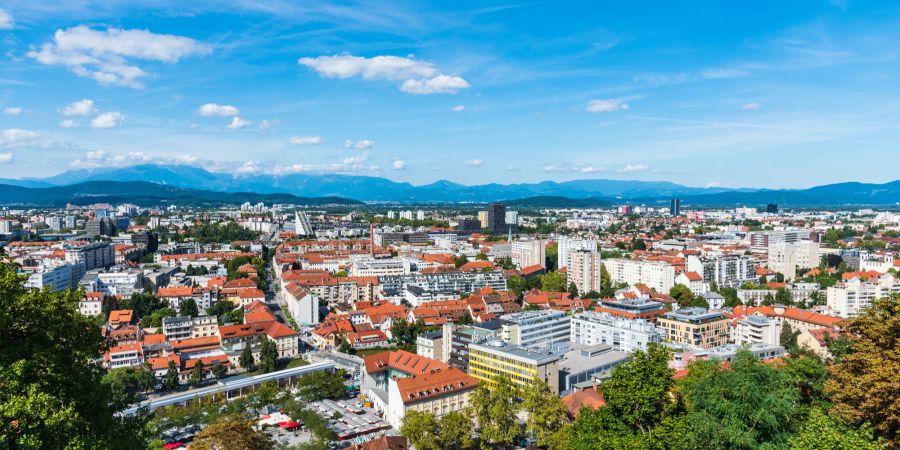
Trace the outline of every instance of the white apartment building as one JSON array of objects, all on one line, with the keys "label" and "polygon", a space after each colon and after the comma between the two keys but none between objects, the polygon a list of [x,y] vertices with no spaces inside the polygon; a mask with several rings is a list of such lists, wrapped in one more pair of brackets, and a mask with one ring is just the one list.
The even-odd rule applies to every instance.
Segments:
[{"label": "white apartment building", "polygon": [[351,258],[350,269],[350,276],[380,276],[402,275],[409,274],[411,270],[410,260],[403,258],[377,259],[369,257],[355,257]]},{"label": "white apartment building", "polygon": [[26,287],[41,289],[48,287],[53,290],[60,291],[73,287],[73,273],[76,267],[84,267],[79,264],[69,264],[48,260],[31,269],[26,269],[30,274],[28,279],[25,284]]},{"label": "white apartment building", "polygon": [[596,240],[590,239],[576,239],[564,237],[560,237],[557,243],[558,249],[558,258],[557,265],[559,269],[568,267],[569,263],[569,255],[575,251],[582,250],[597,251],[598,246]]},{"label": "white apartment building", "polygon": [[540,265],[545,268],[546,249],[545,251],[546,241],[542,240],[522,240],[512,242],[511,247],[511,260],[519,269],[535,265]]},{"label": "white apartment building", "polygon": [[287,306],[287,311],[298,325],[311,325],[319,323],[319,299],[308,290],[296,283],[291,283],[286,285],[282,296]]},{"label": "white apartment building", "polygon": [[561,311],[551,310],[544,310],[540,311],[525,311],[517,313],[502,315],[499,319],[501,323],[501,339],[508,343],[524,347],[547,346],[554,343],[568,341],[570,333],[570,317]]},{"label": "white apartment building", "polygon": [[838,284],[827,289],[827,306],[836,312],[840,317],[847,318],[858,316],[863,310],[871,305],[874,300],[890,296],[891,294],[900,292],[900,280],[886,273],[876,280],[864,280],[858,277]]},{"label": "white apartment building", "polygon": [[706,282],[714,282],[720,287],[736,287],[748,280],[756,280],[756,260],[750,256],[734,254],[727,255],[705,256],[699,257],[695,255],[688,256],[686,267],[687,271],[695,272],[701,275]]},{"label": "white apartment building", "polygon": [[801,241],[789,243],[785,242],[780,243],[770,244],[768,248],[768,265],[769,269],[782,274],[789,279],[796,279],[797,268],[809,268],[818,267],[821,256],[819,244],[811,241]]},{"label": "white apartment building", "polygon": [[664,335],[651,323],[641,319],[634,320],[615,316],[608,313],[586,311],[572,317],[570,329],[570,341],[574,343],[589,345],[605,344],[610,345],[617,349],[630,353],[640,350],[645,352],[649,343],[660,343]]},{"label": "white apartment building", "polygon": [[639,283],[646,285],[650,288],[662,293],[668,293],[671,288],[675,286],[675,268],[667,263],[660,261],[646,261],[622,259],[615,258],[613,259],[606,259],[601,262],[606,268],[610,275],[611,280],[615,283],[623,282],[633,286]]},{"label": "white apartment building", "polygon": [[567,270],[567,285],[574,283],[579,293],[583,295],[589,292],[594,291],[599,292],[601,289],[601,254],[595,250],[577,250],[570,252],[569,258],[569,266]]},{"label": "white apartment building", "polygon": [[731,338],[734,343],[742,345],[749,345],[755,343],[762,343],[775,346],[780,345],[781,322],[762,315],[756,314],[744,317],[736,322],[731,331]]}]

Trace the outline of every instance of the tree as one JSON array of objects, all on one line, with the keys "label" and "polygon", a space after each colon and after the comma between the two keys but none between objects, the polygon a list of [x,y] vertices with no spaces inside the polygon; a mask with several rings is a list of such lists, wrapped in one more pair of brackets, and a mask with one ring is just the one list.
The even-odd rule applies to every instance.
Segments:
[{"label": "tree", "polygon": [[637,351],[631,360],[615,368],[610,379],[599,387],[611,413],[622,421],[626,427],[644,433],[660,422],[672,404],[669,396],[672,386],[672,371],[668,366],[668,351],[659,345],[650,345],[647,352]]},{"label": "tree", "polygon": [[735,356],[729,368],[723,369],[717,360],[695,361],[690,365],[687,377],[682,380],[680,392],[684,395],[684,400],[688,413],[686,419],[693,429],[695,443],[703,448],[758,448],[763,445],[784,446],[791,434],[791,429],[796,417],[799,392],[789,373],[759,361],[749,350],[741,349]]},{"label": "tree", "polygon": [[343,370],[336,373],[330,373],[321,371],[308,374],[301,377],[296,386],[296,391],[303,400],[310,402],[321,400],[327,398],[342,398],[346,392],[343,382]]},{"label": "tree", "polygon": [[800,331],[794,332],[789,322],[785,321],[782,325],[782,329],[780,333],[780,345],[785,348],[786,352],[793,354],[798,348],[797,338],[800,334]]},{"label": "tree", "polygon": [[738,297],[736,288],[726,288],[722,287],[717,292],[725,298],[724,306],[734,308],[734,307],[742,305],[742,303]]},{"label": "tree", "polygon": [[196,435],[191,446],[191,450],[268,450],[274,448],[274,444],[266,433],[254,429],[252,420],[246,420],[236,415],[229,415],[217,420]]},{"label": "tree", "polygon": [[439,422],[433,413],[429,412],[411,410],[406,413],[399,431],[401,435],[405,436],[414,448],[422,450],[441,450],[442,448],[439,443]]},{"label": "tree", "polygon": [[195,386],[202,382],[204,375],[204,365],[202,360],[198,360],[193,368],[189,379],[189,383],[193,386]]},{"label": "tree", "polygon": [[102,383],[103,371],[96,361],[107,346],[93,320],[78,313],[79,292],[73,290],[59,291],[30,289],[24,286],[27,276],[19,275],[15,266],[0,263],[0,447],[21,449],[102,448],[142,448],[147,445],[142,418],[120,418],[114,413],[126,406],[107,383]]},{"label": "tree", "polygon": [[103,375],[102,382],[107,385],[122,404],[128,404],[136,402],[140,393],[151,390],[155,382],[153,375],[145,365],[138,368],[133,368],[129,367],[113,369]]},{"label": "tree", "polygon": [[264,336],[262,340],[260,351],[260,361],[259,365],[260,369],[263,373],[268,373],[273,371],[276,369],[278,354],[276,344]]},{"label": "tree", "polygon": [[253,370],[255,360],[253,355],[252,350],[248,344],[243,349],[239,358],[239,364],[241,368],[248,370]]},{"label": "tree", "polygon": [[632,241],[632,245],[631,246],[632,250],[638,250],[643,251],[647,250],[647,248],[645,242],[641,239],[636,239]]},{"label": "tree", "polygon": [[675,299],[678,304],[679,308],[683,308],[693,306],[694,302],[694,295],[688,286],[679,283],[672,287],[669,292],[669,295]]},{"label": "tree", "polygon": [[517,409],[514,398],[516,390],[510,379],[504,375],[500,375],[495,378],[493,390],[488,389],[484,384],[479,385],[472,398],[472,404],[479,426],[482,448],[504,448],[512,445],[518,432],[517,420],[515,416]]},{"label": "tree", "polygon": [[199,310],[195,301],[192,297],[188,299],[182,300],[179,304],[179,315],[182,316],[194,317],[199,315]]},{"label": "tree", "polygon": [[459,268],[460,267],[467,263],[468,261],[467,257],[464,255],[458,255],[460,256],[455,256],[452,258],[454,262],[455,267]]},{"label": "tree", "polygon": [[215,364],[211,370],[213,375],[217,380],[221,380],[227,376],[228,369],[225,365],[221,364]]},{"label": "tree", "polygon": [[793,299],[789,291],[786,288],[782,287],[777,289],[774,300],[776,304],[787,306],[793,306]]},{"label": "tree", "polygon": [[168,361],[167,370],[163,383],[163,386],[168,389],[174,389],[178,387],[179,383],[179,374],[178,369],[174,361],[170,360]]},{"label": "tree", "polygon": [[541,276],[540,279],[541,290],[549,292],[566,292],[567,282],[567,277],[565,273],[553,271]]},{"label": "tree", "polygon": [[875,441],[871,429],[866,426],[855,429],[849,427],[839,418],[830,416],[821,409],[817,408],[812,410],[799,432],[789,439],[789,447],[794,450],[843,450],[847,449],[864,450],[879,450],[886,447]]},{"label": "tree", "polygon": [[574,282],[570,282],[568,287],[568,291],[570,295],[570,298],[574,299],[579,297],[579,294],[577,286]]},{"label": "tree", "polygon": [[538,446],[552,448],[560,448],[559,441],[560,431],[568,422],[568,409],[559,397],[551,391],[546,383],[536,377],[523,393],[523,408],[528,414],[526,425],[528,432],[536,438]]},{"label": "tree", "polygon": [[488,261],[488,256],[485,254],[480,252],[476,255],[475,259],[479,261]]},{"label": "tree", "polygon": [[439,439],[440,449],[451,449],[458,450],[469,449],[474,445],[474,441],[472,437],[474,429],[472,420],[467,411],[453,411],[441,418],[439,422]]},{"label": "tree", "polygon": [[601,298],[610,298],[615,296],[615,292],[611,278],[611,276],[605,266],[601,264],[601,283],[600,285],[601,289],[600,294]]},{"label": "tree", "polygon": [[824,387],[833,402],[832,412],[842,418],[850,425],[859,426],[868,422],[872,426],[875,436],[886,439],[892,449],[900,446],[900,385],[896,382],[900,367],[900,310],[900,301],[896,298],[887,298],[876,301],[859,316],[846,322],[846,331],[852,336],[850,352],[844,355],[829,369],[830,377]]},{"label": "tree", "polygon": [[526,283],[523,277],[516,276],[512,276],[507,279],[507,288],[518,296],[526,289]]}]

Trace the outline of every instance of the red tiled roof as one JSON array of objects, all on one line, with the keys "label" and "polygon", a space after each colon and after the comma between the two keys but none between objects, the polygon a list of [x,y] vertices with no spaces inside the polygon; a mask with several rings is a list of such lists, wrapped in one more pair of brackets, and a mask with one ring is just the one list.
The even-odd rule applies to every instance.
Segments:
[{"label": "red tiled roof", "polygon": [[423,374],[435,369],[445,370],[450,367],[445,363],[408,352],[404,350],[393,350],[366,356],[364,360],[367,372],[371,374],[391,369],[397,370],[409,374]]},{"label": "red tiled roof", "polygon": [[425,373],[415,375],[395,380],[402,400],[405,405],[442,396],[455,394],[476,388],[479,381],[456,368],[447,369],[433,369]]}]

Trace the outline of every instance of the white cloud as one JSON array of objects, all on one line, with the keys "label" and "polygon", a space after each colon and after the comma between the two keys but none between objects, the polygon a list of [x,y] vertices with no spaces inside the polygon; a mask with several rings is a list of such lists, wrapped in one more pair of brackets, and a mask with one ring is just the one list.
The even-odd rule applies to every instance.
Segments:
[{"label": "white cloud", "polygon": [[0,148],[9,148],[23,146],[34,142],[40,137],[39,133],[32,131],[15,128],[0,130]]},{"label": "white cloud", "polygon": [[649,167],[643,164],[626,164],[622,169],[618,171],[622,173],[627,173],[640,172],[645,171],[649,169]]},{"label": "white cloud", "polygon": [[167,63],[175,63],[187,56],[208,53],[211,48],[190,38],[179,36],[153,33],[148,30],[127,30],[116,28],[109,28],[104,31],[92,29],[83,25],[70,28],[57,30],[54,34],[54,39],[30,50],[27,55],[45,65],[59,65],[67,68],[77,75],[95,80],[100,84],[125,86],[133,88],[143,88],[141,80],[149,74],[136,65],[132,60],[156,61]]},{"label": "white cloud", "polygon": [[585,109],[588,112],[595,113],[608,112],[628,109],[630,106],[621,99],[601,99],[597,100],[590,100]]},{"label": "white cloud", "polygon": [[701,72],[701,77],[704,79],[715,79],[734,78],[750,76],[752,74],[746,71],[737,69],[720,68],[718,69],[709,69]]},{"label": "white cloud", "polygon": [[68,105],[62,110],[62,114],[66,116],[88,116],[97,112],[93,101],[89,99],[84,99],[72,103]]},{"label": "white cloud", "polygon": [[290,138],[289,143],[295,145],[317,145],[325,143],[324,139],[318,136],[295,136]]},{"label": "white cloud", "polygon": [[13,116],[21,114],[24,110],[20,107],[5,107],[3,111],[4,114]]},{"label": "white cloud", "polygon": [[444,75],[439,75],[429,79],[420,80],[410,79],[405,81],[402,85],[400,89],[405,92],[418,95],[440,93],[455,93],[462,89],[466,89],[470,87],[469,83],[461,77]]},{"label": "white cloud", "polygon": [[235,174],[255,174],[261,172],[262,170],[257,161],[246,161],[245,163],[235,170]]},{"label": "white cloud", "polygon": [[198,112],[201,116],[210,117],[218,116],[219,117],[229,117],[236,116],[240,113],[237,107],[228,105],[221,105],[214,103],[206,103],[198,108]]},{"label": "white cloud", "polygon": [[395,159],[392,164],[393,169],[398,170],[404,170],[406,167],[406,161],[401,159]]},{"label": "white cloud", "polygon": [[108,112],[100,114],[94,118],[91,122],[91,127],[96,128],[112,128],[120,126],[125,116],[118,112]]},{"label": "white cloud", "polygon": [[62,128],[74,128],[79,126],[78,122],[75,121],[70,119],[63,119],[58,125]]},{"label": "white cloud", "polygon": [[13,158],[13,154],[11,153],[0,153],[0,164],[4,164],[12,162]]},{"label": "white cloud", "polygon": [[463,105],[457,105],[450,109],[454,112],[462,112],[465,110],[465,106]]},{"label": "white cloud", "polygon": [[231,122],[227,127],[231,129],[240,129],[250,125],[252,123],[251,122],[241,119],[240,117],[234,116]]},{"label": "white cloud", "polygon": [[300,163],[284,166],[276,166],[270,171],[276,175],[284,175],[294,173],[369,173],[374,174],[379,172],[380,168],[376,165],[370,165],[364,164],[369,158],[369,153],[364,151],[360,155],[347,157],[340,162],[328,164],[300,164]]},{"label": "white cloud", "polygon": [[556,164],[551,164],[545,165],[542,169],[544,172],[557,173],[567,172],[587,174],[603,172],[602,166],[580,163],[558,163]]},{"label": "white cloud", "polygon": [[753,102],[745,104],[740,107],[745,110],[755,110],[761,107],[762,106],[760,103],[756,102]]},{"label": "white cloud", "polygon": [[359,76],[368,80],[380,79],[397,80],[418,77],[434,77],[438,72],[433,64],[408,58],[393,56],[378,56],[370,58],[349,55],[320,56],[313,58],[306,57],[298,59],[298,63],[312,69],[324,77],[344,79]]},{"label": "white cloud", "polygon": [[473,167],[479,167],[483,165],[484,161],[480,159],[474,159],[466,161],[466,165]]},{"label": "white cloud", "polygon": [[440,73],[433,63],[417,60],[410,57],[386,56],[378,56],[370,58],[360,57],[347,54],[339,55],[298,58],[298,63],[310,68],[323,77],[345,79],[358,76],[366,80],[405,80],[400,89],[405,92],[415,94],[454,93],[461,89],[470,87],[469,83],[461,77],[447,75]]},{"label": "white cloud", "polygon": [[14,28],[14,20],[12,16],[0,7],[0,29],[6,30]]},{"label": "white cloud", "polygon": [[345,148],[352,148],[360,150],[364,150],[369,149],[375,146],[375,141],[364,139],[354,142],[348,138],[344,143]]},{"label": "white cloud", "polygon": [[149,155],[143,152],[130,152],[122,154],[111,154],[102,150],[86,151],[84,157],[77,159],[69,165],[76,168],[124,167],[132,165],[151,162],[156,163],[168,163],[191,164],[196,162],[197,158],[191,155],[179,155],[174,157]]},{"label": "white cloud", "polygon": [[281,123],[278,119],[274,119],[270,120],[265,119],[259,122],[259,129],[263,130],[267,130],[280,124]]}]

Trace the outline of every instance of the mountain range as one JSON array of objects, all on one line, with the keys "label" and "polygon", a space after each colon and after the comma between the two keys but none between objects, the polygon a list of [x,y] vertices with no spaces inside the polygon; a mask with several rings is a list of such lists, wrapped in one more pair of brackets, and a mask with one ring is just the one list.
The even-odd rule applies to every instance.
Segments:
[{"label": "mountain range", "polygon": [[64,186],[29,187],[0,184],[0,204],[26,206],[48,206],[61,207],[69,203],[79,205],[98,203],[132,203],[142,206],[157,206],[171,204],[205,207],[240,204],[247,202],[254,204],[260,202],[267,204],[279,203],[316,206],[325,205],[360,205],[358,201],[334,197],[306,198],[284,193],[265,194],[242,192],[218,192],[183,188],[141,181],[88,181]]},{"label": "mountain range", "polygon": [[[534,183],[464,185],[443,180],[420,186],[379,177],[337,174],[291,174],[280,176],[265,174],[243,175],[209,171],[199,167],[184,165],[143,164],[127,167],[71,170],[54,176],[38,179],[0,179],[0,184],[28,188],[49,188],[101,181],[130,182],[150,182],[162,186],[207,192],[202,195],[210,201],[223,201],[222,193],[251,194],[291,194],[307,200],[324,198],[351,199],[372,202],[451,203],[481,203],[493,201],[517,202],[522,206],[558,206],[590,204],[599,206],[618,203],[639,203],[664,206],[673,197],[681,198],[684,206],[758,206],[770,203],[797,207],[870,205],[877,206],[900,206],[900,181],[878,184],[851,182],[818,186],[806,189],[733,189],[718,187],[701,188],[685,186],[665,181],[590,179],[561,182],[545,181]],[[105,193],[111,195],[126,195],[120,190]],[[155,191],[151,197],[165,193]]]}]

